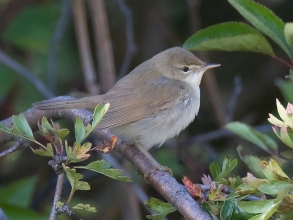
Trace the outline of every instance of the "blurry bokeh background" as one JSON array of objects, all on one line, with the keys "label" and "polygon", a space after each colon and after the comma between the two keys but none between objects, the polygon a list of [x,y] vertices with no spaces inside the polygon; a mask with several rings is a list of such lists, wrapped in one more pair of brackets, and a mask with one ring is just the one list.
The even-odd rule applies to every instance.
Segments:
[{"label": "blurry bokeh background", "polygon": [[[103,1],[99,0],[0,0],[0,120],[22,112],[31,107],[32,103],[55,96],[72,95],[79,97],[86,95],[105,93],[120,78],[142,62],[162,51],[173,46],[181,46],[187,38],[200,29],[226,21],[246,21],[226,0],[162,0],[158,1],[114,0]],[[240,160],[236,171],[241,177],[249,171],[239,158],[236,148],[241,142],[247,152],[260,156],[266,156],[265,152],[221,129],[228,121],[241,121],[254,126],[261,126],[262,131],[272,133],[267,121],[268,113],[275,113],[275,99],[279,98],[284,105],[288,98],[283,96],[278,86],[288,73],[288,68],[272,58],[260,54],[237,52],[202,52],[194,52],[202,60],[215,63],[221,63],[221,67],[205,73],[201,88],[201,105],[198,117],[178,138],[169,141],[158,150],[153,150],[152,154],[163,164],[172,168],[175,176],[180,183],[183,175],[187,175],[195,182],[200,182],[201,174],[209,174],[209,164],[213,161],[221,162],[226,155]],[[2,195],[11,195],[13,201],[19,201],[22,197],[28,200],[20,205],[27,207],[44,216],[48,216],[54,193],[55,175],[47,164],[47,159],[38,157],[27,148],[0,159],[0,207]],[[79,202],[88,203],[97,207],[98,212],[93,214],[79,212],[76,219],[144,219],[148,212],[128,185],[100,176],[84,173],[92,188],[91,191],[77,192],[72,205]],[[269,8],[285,22],[293,21],[293,0],[256,0]],[[148,196],[162,198],[145,183],[142,177],[137,175],[131,165],[113,152],[112,156],[130,173],[133,179]],[[286,61],[286,56],[281,49],[272,43],[275,53]],[[171,214],[169,219],[181,219],[180,214]],[[68,183],[64,193],[64,202],[70,190]],[[36,89],[37,81],[43,82],[42,88]],[[1,145],[1,151],[7,149],[11,144]],[[72,127],[70,123],[63,121],[62,125]],[[6,190],[12,184],[20,186]],[[94,154],[93,160],[101,157]],[[64,216],[59,219],[70,219]],[[287,175],[292,176],[292,170]],[[14,192],[19,188],[19,194]]]}]

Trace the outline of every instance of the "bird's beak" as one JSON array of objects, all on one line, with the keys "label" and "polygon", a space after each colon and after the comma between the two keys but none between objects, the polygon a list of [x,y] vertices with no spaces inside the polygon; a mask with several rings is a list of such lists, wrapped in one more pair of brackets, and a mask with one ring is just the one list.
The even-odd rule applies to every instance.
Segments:
[{"label": "bird's beak", "polygon": [[219,64],[209,63],[205,63],[205,64],[202,69],[206,70],[209,69],[213,68],[218,67],[221,65]]}]

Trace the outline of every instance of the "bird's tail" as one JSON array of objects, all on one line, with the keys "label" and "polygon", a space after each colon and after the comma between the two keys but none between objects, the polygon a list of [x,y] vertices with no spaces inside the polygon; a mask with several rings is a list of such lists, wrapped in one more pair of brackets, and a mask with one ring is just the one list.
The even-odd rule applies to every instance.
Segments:
[{"label": "bird's tail", "polygon": [[37,102],[33,104],[37,109],[42,110],[62,109],[66,109],[83,108],[94,108],[100,103],[102,103],[102,97],[100,96],[94,96],[92,97],[87,97],[78,99],[64,100],[52,100]]}]

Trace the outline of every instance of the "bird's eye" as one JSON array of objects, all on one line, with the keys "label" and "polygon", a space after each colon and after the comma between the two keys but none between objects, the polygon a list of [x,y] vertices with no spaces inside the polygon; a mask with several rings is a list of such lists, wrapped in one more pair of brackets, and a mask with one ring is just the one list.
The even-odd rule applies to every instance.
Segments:
[{"label": "bird's eye", "polygon": [[189,69],[187,66],[183,66],[182,69],[182,71],[186,73],[187,71],[188,73]]}]

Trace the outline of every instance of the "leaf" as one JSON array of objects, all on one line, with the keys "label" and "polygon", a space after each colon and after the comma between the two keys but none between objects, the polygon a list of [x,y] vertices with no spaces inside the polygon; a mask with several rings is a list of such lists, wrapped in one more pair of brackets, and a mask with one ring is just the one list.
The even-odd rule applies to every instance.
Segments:
[{"label": "leaf", "polygon": [[148,219],[158,220],[162,219],[167,215],[177,210],[171,205],[172,204],[166,203],[160,200],[155,198],[151,198],[151,199],[145,202],[145,205],[155,212],[159,213],[159,216],[158,214],[148,215],[147,216]]},{"label": "leaf", "polygon": [[54,153],[53,148],[51,143],[48,143],[45,149],[43,148],[35,149],[31,148],[34,154],[42,156],[53,157],[54,157]]},{"label": "leaf", "polygon": [[75,133],[76,143],[79,144],[84,140],[85,133],[85,129],[84,125],[82,121],[79,117],[76,118],[75,127]]},{"label": "leaf", "polygon": [[93,114],[92,129],[93,129],[99,124],[103,117],[106,113],[108,110],[110,106],[110,104],[108,103],[103,106],[101,105],[97,105],[95,109]]},{"label": "leaf", "polygon": [[260,184],[258,188],[262,193],[272,195],[277,195],[281,190],[282,189],[289,187],[293,187],[292,183],[285,182],[283,181],[273,180],[271,181],[266,183]]},{"label": "leaf", "polygon": [[292,51],[293,49],[293,24],[292,22],[290,23],[286,23],[284,29],[285,38],[291,49]]},{"label": "leaf", "polygon": [[70,163],[68,162],[72,163],[81,162],[82,160],[82,159],[77,157],[76,153],[73,152],[73,149],[70,145],[69,147],[66,141],[65,142],[65,147],[67,158],[67,162]]},{"label": "leaf", "polygon": [[186,176],[184,176],[182,180],[182,181],[188,192],[192,197],[197,197],[202,198],[202,192],[201,188],[199,184],[195,184]]},{"label": "leaf", "polygon": [[210,171],[212,176],[214,180],[215,181],[217,181],[221,178],[219,178],[221,171],[219,164],[216,162],[212,162],[210,165]]},{"label": "leaf", "polygon": [[255,144],[264,150],[270,153],[272,149],[275,153],[278,149],[278,147],[275,141],[267,135],[262,133],[243,123],[239,122],[234,122],[227,124],[225,127],[232,132],[245,139]]},{"label": "leaf", "polygon": [[89,204],[85,204],[79,203],[73,207],[71,208],[74,209],[80,209],[91,212],[97,212],[96,208],[95,207],[91,207]]},{"label": "leaf", "polygon": [[122,175],[122,170],[110,168],[110,163],[109,163],[104,160],[98,160],[100,161],[95,161],[91,163],[86,166],[76,166],[73,168],[78,168],[85,169],[100,173],[111,178],[121,181],[126,182],[131,182],[131,180],[129,177],[125,176]]},{"label": "leaf", "polygon": [[229,175],[232,170],[237,166],[237,159],[231,160],[230,158],[226,157],[223,162],[222,168],[222,172],[220,174],[220,178],[224,178],[228,175]]},{"label": "leaf", "polygon": [[276,127],[273,127],[273,130],[275,134],[284,144],[293,149],[293,138],[292,129],[287,127],[285,124],[283,124],[280,129],[279,131]]},{"label": "leaf", "polygon": [[86,154],[90,149],[92,145],[91,143],[87,142],[86,143],[82,145],[79,144],[75,144],[73,147],[72,152],[75,156],[75,158],[80,159],[82,161],[87,159],[88,157],[89,159],[90,154]]},{"label": "leaf", "polygon": [[48,216],[41,215],[40,213],[30,210],[30,209],[8,203],[3,203],[1,200],[0,205],[0,207],[7,217],[7,219],[18,220],[48,220]]},{"label": "leaf", "polygon": [[284,31],[284,27],[285,25],[283,21],[278,17],[270,10],[264,6],[260,4],[250,0],[228,0],[229,3],[247,20],[260,31],[271,38],[274,41],[287,53],[289,57],[293,58],[293,53],[288,44],[285,38]]},{"label": "leaf", "polygon": [[77,190],[90,190],[90,186],[87,182],[81,181],[79,180],[84,177],[83,176],[82,174],[76,173],[76,171],[75,169],[71,169],[63,164],[62,163],[63,168],[66,173],[66,175],[71,185],[72,189],[72,194]]},{"label": "leaf", "polygon": [[286,110],[282,105],[278,99],[276,99],[276,103],[278,112],[281,118],[286,125],[293,129],[293,120],[291,120],[291,117],[293,116],[289,116]]},{"label": "leaf", "polygon": [[239,156],[243,162],[247,165],[250,170],[254,172],[253,173],[259,177],[263,178],[265,177],[260,166],[260,162],[261,162],[260,158],[257,157],[253,155],[245,155],[244,151],[242,146],[238,146],[237,149],[237,153],[238,151]]},{"label": "leaf", "polygon": [[265,162],[266,161],[261,161],[261,163],[260,163],[262,171],[266,177],[270,180],[276,180],[283,181],[291,183],[293,183],[293,182],[282,170],[280,166],[272,159],[270,159],[269,163]]},{"label": "leaf", "polygon": [[47,53],[50,40],[51,40],[53,33],[58,17],[60,13],[60,9],[57,4],[48,4],[42,5],[35,6],[29,6],[24,8],[12,21],[10,25],[6,29],[3,34],[4,40],[15,46],[24,50],[28,50],[43,53]]},{"label": "leaf", "polygon": [[3,202],[18,206],[18,207],[27,208],[31,204],[34,194],[35,186],[36,188],[37,178],[35,177],[27,177],[27,178],[15,181],[3,188],[1,188],[0,193],[1,202]]},{"label": "leaf", "polygon": [[214,179],[214,181],[218,181],[222,178],[226,177],[236,166],[237,165],[237,161],[236,159],[232,160],[230,158],[226,157],[223,162],[222,169],[221,171],[219,164],[216,162],[211,163],[210,166],[210,171]]},{"label": "leaf", "polygon": [[11,128],[8,127],[0,123],[0,131],[1,131],[12,134],[11,132]]},{"label": "leaf", "polygon": [[29,140],[34,141],[35,140],[31,129],[26,119],[23,114],[21,114],[17,117],[18,116],[12,116],[12,121],[13,125],[12,130],[11,130],[13,134],[24,137],[25,138]]},{"label": "leaf", "polygon": [[267,54],[270,55],[275,55],[271,46],[262,34],[255,29],[249,26],[244,23],[236,22],[227,22],[221,24],[215,25],[199,31],[193,35],[184,43],[183,47],[189,50],[211,50],[234,51],[249,51]]},{"label": "leaf", "polygon": [[240,220],[249,219],[254,215],[245,212],[239,207],[237,203],[237,199],[226,199],[221,209],[220,216],[221,216],[221,220]]}]

